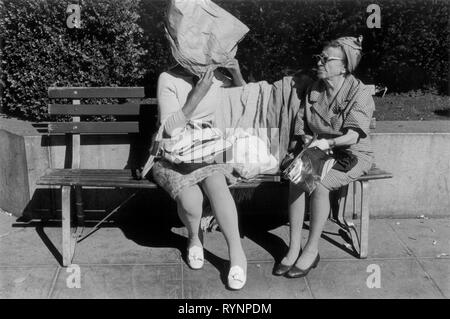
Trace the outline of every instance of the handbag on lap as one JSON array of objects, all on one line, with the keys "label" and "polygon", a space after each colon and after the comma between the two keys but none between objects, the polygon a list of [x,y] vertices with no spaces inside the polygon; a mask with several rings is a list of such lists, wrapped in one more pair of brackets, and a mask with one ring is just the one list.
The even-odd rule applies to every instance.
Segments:
[{"label": "handbag on lap", "polygon": [[175,164],[186,163],[213,163],[220,162],[220,155],[223,155],[227,150],[231,149],[231,143],[225,139],[221,130],[217,128],[214,128],[210,122],[203,122],[192,120],[190,120],[182,130],[175,135],[169,138],[163,138],[161,141],[161,156],[167,160]]},{"label": "handbag on lap", "polygon": [[225,140],[222,132],[218,128],[214,128],[210,122],[205,122],[189,120],[186,125],[173,136],[166,138],[163,137],[163,125],[161,125],[150,152],[150,157],[145,166],[143,172],[143,177],[150,171],[156,158],[163,158],[172,163],[182,174],[187,174],[199,168],[215,163],[225,163],[232,150],[232,145],[229,141]]}]

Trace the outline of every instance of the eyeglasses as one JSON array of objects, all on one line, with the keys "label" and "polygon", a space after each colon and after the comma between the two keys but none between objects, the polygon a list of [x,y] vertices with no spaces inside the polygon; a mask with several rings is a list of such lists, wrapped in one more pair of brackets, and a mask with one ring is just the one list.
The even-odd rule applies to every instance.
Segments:
[{"label": "eyeglasses", "polygon": [[323,54],[318,54],[313,56],[313,57],[316,61],[316,63],[320,61],[324,66],[327,62],[334,60],[344,60],[341,58],[329,56],[327,56]]}]

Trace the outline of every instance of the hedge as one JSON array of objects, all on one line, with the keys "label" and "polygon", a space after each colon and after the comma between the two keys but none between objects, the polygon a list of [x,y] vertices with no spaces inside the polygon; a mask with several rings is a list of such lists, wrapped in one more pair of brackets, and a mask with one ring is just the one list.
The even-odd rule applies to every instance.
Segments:
[{"label": "hedge", "polygon": [[0,2],[0,10],[1,14],[0,31],[5,40],[2,65],[4,76],[5,88],[3,96],[3,107],[7,113],[31,120],[45,120],[47,111],[47,87],[52,86],[131,86],[140,84],[144,73],[140,58],[146,53],[142,46],[143,30],[136,22],[139,17],[137,12],[139,1],[135,0],[83,0],[81,8],[81,28],[69,29],[66,24],[67,14],[67,6],[75,1],[47,0],[5,0]]},{"label": "hedge", "polygon": [[[365,39],[363,43],[364,55],[356,74],[366,82],[387,86],[390,92],[403,92],[420,89],[437,91],[448,94],[449,61],[448,56],[450,33],[448,25],[450,4],[447,0],[355,0],[351,1],[341,0],[283,0],[243,1],[220,0],[214,1],[249,26],[250,31],[240,44],[237,56],[245,77],[251,80],[265,80],[274,81],[294,70],[309,68],[313,65],[312,55],[320,52],[323,43],[331,39],[348,35],[363,35]],[[144,64],[146,71],[146,84],[153,93],[157,75],[168,66],[170,52],[163,36],[163,21],[165,1],[142,0],[140,14],[146,40],[146,48],[153,51]],[[381,11],[381,29],[367,29],[366,20],[369,14],[366,10],[367,6],[373,3],[379,4]]]},{"label": "hedge", "polygon": [[[448,94],[448,56],[450,33],[448,26],[450,3],[445,0],[335,0],[263,0],[216,0],[216,2],[249,26],[250,32],[239,45],[238,56],[244,76],[250,80],[264,80],[273,81],[298,69],[306,69],[312,66],[311,55],[320,52],[323,43],[327,40],[346,35],[363,35],[365,39],[363,44],[364,56],[356,75],[366,82],[387,86],[390,92],[404,92],[417,89]],[[114,86],[144,85],[148,97],[155,96],[157,76],[173,62],[164,34],[163,24],[166,1],[144,0],[82,0],[82,28],[70,30],[66,26],[66,6],[73,1],[47,0],[0,0],[0,11],[4,13],[0,23],[0,34],[4,34],[5,46],[2,64],[4,71],[3,78],[6,86],[2,102],[8,113],[35,120],[44,120],[46,111],[46,88],[51,85]],[[369,29],[366,25],[367,14],[366,9],[371,2],[381,6],[381,29]]]}]

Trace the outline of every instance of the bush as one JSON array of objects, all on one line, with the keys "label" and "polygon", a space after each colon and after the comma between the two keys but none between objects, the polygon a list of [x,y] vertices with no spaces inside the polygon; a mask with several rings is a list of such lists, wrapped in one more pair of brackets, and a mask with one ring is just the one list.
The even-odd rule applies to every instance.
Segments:
[{"label": "bush", "polygon": [[[376,0],[351,1],[347,0],[327,1],[321,0],[249,1],[213,0],[218,4],[237,17],[249,27],[250,31],[239,46],[237,57],[240,62],[244,75],[247,79],[273,81],[294,70],[312,67],[311,55],[320,52],[323,42],[341,36],[362,34],[365,39],[363,43],[364,55],[356,75],[366,82],[387,85],[390,91],[404,92],[412,90],[433,88],[446,93],[448,85],[448,40],[450,36],[448,25],[449,2],[445,0]],[[157,75],[171,63],[170,52],[164,37],[163,22],[165,5],[165,1],[143,0],[141,4],[141,24],[144,30],[146,48],[151,51],[144,63],[146,71],[146,86],[154,95]],[[366,22],[368,15],[366,8],[370,3],[378,3],[381,9],[381,29],[367,29]]]},{"label": "bush", "polygon": [[140,0],[86,0],[82,2],[81,13],[81,29],[69,29],[66,24],[67,15],[66,10],[69,2],[57,0],[5,0],[0,2],[0,10],[2,14],[0,25],[0,32],[5,40],[2,64],[4,74],[5,90],[2,98],[3,106],[7,113],[31,120],[45,120],[47,116],[47,88],[51,86],[133,86],[141,83],[144,71],[140,65],[140,59],[145,53],[141,43],[143,31],[136,22],[139,17],[137,10]]},{"label": "bush", "polygon": [[[448,92],[448,56],[450,33],[448,22],[449,2],[445,0],[335,0],[258,0],[213,0],[244,22],[251,30],[240,44],[237,55],[245,78],[257,81],[261,80],[274,81],[295,70],[310,68],[313,64],[310,56],[321,51],[323,42],[341,36],[362,34],[365,39],[363,45],[364,55],[356,75],[366,82],[387,86],[390,92],[406,92],[412,90]],[[84,0],[81,14],[83,29],[67,29],[65,12],[68,2],[57,0],[0,0],[0,10],[3,14],[0,24],[0,33],[5,37],[5,49],[3,62],[5,89],[3,101],[7,112],[35,120],[46,119],[46,91],[48,86],[80,85],[84,86],[145,85],[147,97],[155,97],[158,75],[174,62],[164,35],[164,16],[167,2],[160,0]],[[375,2],[381,6],[381,29],[367,29],[367,6]]]}]

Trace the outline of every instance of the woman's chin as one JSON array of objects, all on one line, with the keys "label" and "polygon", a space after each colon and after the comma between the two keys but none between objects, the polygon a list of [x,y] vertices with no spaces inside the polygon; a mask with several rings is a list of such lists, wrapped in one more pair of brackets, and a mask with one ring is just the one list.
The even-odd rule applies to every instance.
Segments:
[{"label": "woman's chin", "polygon": [[320,79],[326,78],[326,76],[325,72],[319,70],[319,71],[316,72],[317,77]]}]

